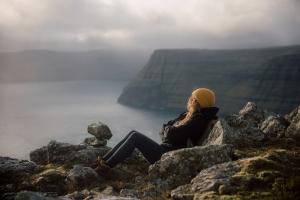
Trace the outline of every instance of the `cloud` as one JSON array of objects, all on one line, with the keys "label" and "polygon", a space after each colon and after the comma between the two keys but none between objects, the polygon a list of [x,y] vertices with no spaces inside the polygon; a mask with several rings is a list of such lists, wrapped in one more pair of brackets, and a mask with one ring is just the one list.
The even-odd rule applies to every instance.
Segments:
[{"label": "cloud", "polygon": [[300,44],[300,4],[298,0],[254,0],[250,1],[242,0],[167,0],[163,1],[155,0],[148,1],[144,0],[49,0],[0,0],[0,50],[17,50],[35,48],[72,50],[112,48],[230,48]]}]

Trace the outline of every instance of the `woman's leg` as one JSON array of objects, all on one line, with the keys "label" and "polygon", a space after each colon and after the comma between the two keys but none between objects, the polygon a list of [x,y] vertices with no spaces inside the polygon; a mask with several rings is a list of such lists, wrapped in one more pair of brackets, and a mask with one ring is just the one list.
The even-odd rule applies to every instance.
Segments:
[{"label": "woman's leg", "polygon": [[124,143],[120,145],[118,149],[108,158],[106,162],[107,162],[109,166],[113,167],[120,162],[124,160],[131,155],[134,149],[138,147],[139,150],[148,161],[152,164],[156,161],[159,160],[163,153],[167,152],[166,151],[163,147],[148,137],[136,131],[131,134],[127,138]]},{"label": "woman's leg", "polygon": [[101,158],[106,161],[120,146],[121,145],[122,145],[131,134],[135,132],[134,130],[133,130],[129,132],[121,141],[110,150]]}]

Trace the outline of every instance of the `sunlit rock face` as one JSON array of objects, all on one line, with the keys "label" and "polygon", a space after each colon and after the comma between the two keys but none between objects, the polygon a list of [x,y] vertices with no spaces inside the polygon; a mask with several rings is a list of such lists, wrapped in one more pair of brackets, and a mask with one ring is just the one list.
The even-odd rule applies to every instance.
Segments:
[{"label": "sunlit rock face", "polygon": [[118,102],[124,104],[139,107],[155,109],[181,111],[185,109],[188,98],[192,90],[199,87],[205,87],[213,89],[216,93],[216,104],[221,107],[220,114],[226,114],[238,111],[243,105],[245,101],[255,101],[258,105],[275,112],[281,114],[289,112],[300,102],[300,89],[298,86],[300,82],[300,46],[236,50],[211,50],[189,49],[167,49],[155,50],[151,56],[148,62],[132,81],[124,88],[122,94],[118,97]]}]

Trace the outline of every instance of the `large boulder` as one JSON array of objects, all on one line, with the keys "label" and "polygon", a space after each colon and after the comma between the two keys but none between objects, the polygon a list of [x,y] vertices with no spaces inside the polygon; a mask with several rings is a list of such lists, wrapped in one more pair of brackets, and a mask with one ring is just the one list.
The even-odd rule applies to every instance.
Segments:
[{"label": "large boulder", "polygon": [[152,165],[150,165],[148,173],[150,178],[158,180],[164,180],[164,183],[159,183],[164,185],[168,188],[172,188],[176,186],[184,184],[188,182],[198,173],[203,169],[207,168],[216,164],[226,162],[231,160],[232,154],[232,145],[209,145],[207,146],[199,146],[190,148],[186,148],[172,151],[170,151],[162,155],[161,159]]},{"label": "large boulder", "polygon": [[87,129],[88,133],[89,133],[93,135],[99,140],[105,140],[103,139],[109,140],[112,136],[112,135],[111,131],[107,125],[99,121],[100,122],[93,123],[87,126],[89,127]]},{"label": "large boulder", "polygon": [[250,126],[259,126],[268,116],[273,115],[275,114],[259,107],[253,102],[247,102],[245,106],[239,111],[237,118],[242,121],[247,121]]},{"label": "large boulder", "polygon": [[30,160],[38,164],[47,164],[49,163],[60,164],[68,166],[72,166],[76,164],[82,164],[87,165],[94,161],[98,156],[102,156],[112,148],[105,146],[97,148],[83,144],[75,145],[67,143],[63,143],[55,141],[50,141],[48,145],[35,150],[30,153]]},{"label": "large boulder", "polygon": [[99,147],[106,146],[107,144],[107,139],[99,140],[95,137],[89,137],[84,139],[84,144],[89,145],[95,147]]},{"label": "large boulder", "polygon": [[6,157],[0,157],[0,199],[14,199],[15,195],[16,195],[15,192],[20,190],[25,189],[30,185],[29,181],[32,174],[39,170],[39,166],[38,166],[34,163],[26,160],[22,160]]},{"label": "large boulder", "polygon": [[33,173],[34,173],[38,166],[34,163],[30,161],[25,160],[21,160],[7,157],[0,157],[0,175],[1,183],[8,183],[18,181],[18,178],[29,175]]},{"label": "large boulder", "polygon": [[[207,138],[203,141],[202,145],[213,145],[230,144],[234,146],[235,147],[242,147],[255,145],[256,143],[261,141],[264,139],[264,135],[262,131],[257,127],[253,127],[246,125],[245,121],[237,121],[238,118],[234,118],[232,117],[230,122],[227,121],[223,119],[219,119],[215,124],[213,128]],[[233,120],[235,120],[235,125],[232,124]]]},{"label": "large boulder", "polygon": [[275,115],[272,115],[267,118],[267,119],[263,121],[260,127],[260,128],[264,133],[267,138],[281,138],[285,136],[285,132],[290,123],[282,116],[278,115],[274,116]]},{"label": "large boulder", "polygon": [[238,114],[232,114],[220,119],[216,122],[208,136],[204,139],[201,145],[210,145],[231,144],[236,147],[245,147],[255,145],[265,139],[265,134],[260,128],[262,123],[270,116],[274,115],[274,114],[258,108],[254,102],[248,102],[239,112]]},{"label": "large boulder", "polygon": [[[196,196],[209,199],[222,199],[221,196],[225,194],[228,199],[243,199],[247,197],[250,199],[251,195],[254,199],[259,199],[265,196],[269,199],[294,199],[299,196],[300,176],[299,177],[300,168],[299,164],[300,158],[299,150],[279,150],[268,150],[257,156],[219,164],[203,170],[188,184],[182,185],[171,191],[171,195],[173,199],[183,200],[196,199]],[[286,164],[288,160],[289,165],[287,168]]]}]

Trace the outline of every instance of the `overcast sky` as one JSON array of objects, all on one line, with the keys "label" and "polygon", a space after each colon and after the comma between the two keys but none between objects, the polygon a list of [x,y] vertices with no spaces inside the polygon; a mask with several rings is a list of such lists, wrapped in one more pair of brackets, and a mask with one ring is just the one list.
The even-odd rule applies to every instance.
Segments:
[{"label": "overcast sky", "polygon": [[110,48],[143,48],[147,49],[170,48],[241,48],[300,44],[300,0],[0,0],[0,50],[5,51],[30,49],[79,50]]}]

